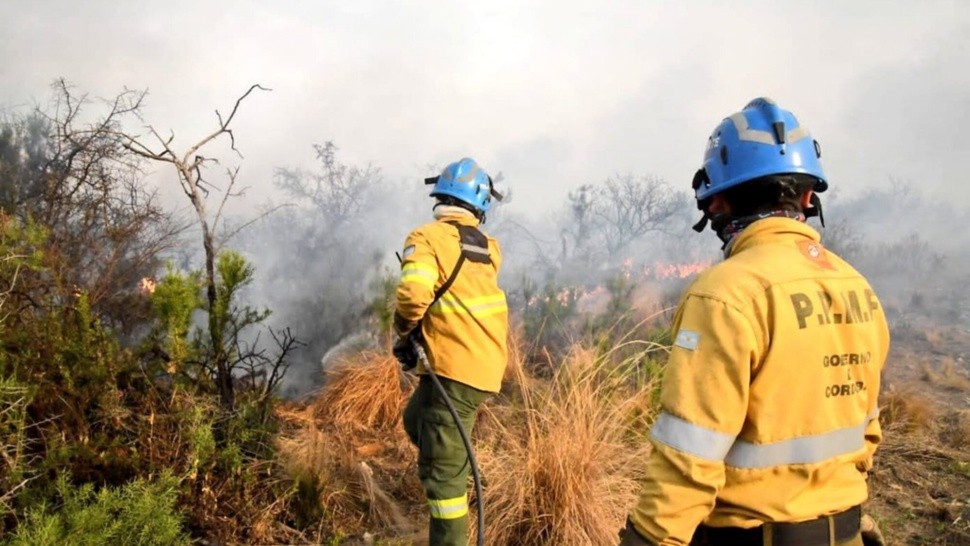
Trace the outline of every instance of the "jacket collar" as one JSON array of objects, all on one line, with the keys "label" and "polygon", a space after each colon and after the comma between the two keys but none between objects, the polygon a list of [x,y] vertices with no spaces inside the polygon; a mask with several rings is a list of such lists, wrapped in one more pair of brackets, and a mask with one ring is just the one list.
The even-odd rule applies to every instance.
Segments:
[{"label": "jacket collar", "polygon": [[753,222],[734,238],[725,250],[725,258],[729,257],[750,248],[763,244],[777,242],[780,237],[794,240],[803,239],[809,239],[816,242],[820,242],[820,234],[808,224],[792,219],[780,217],[770,217]]}]

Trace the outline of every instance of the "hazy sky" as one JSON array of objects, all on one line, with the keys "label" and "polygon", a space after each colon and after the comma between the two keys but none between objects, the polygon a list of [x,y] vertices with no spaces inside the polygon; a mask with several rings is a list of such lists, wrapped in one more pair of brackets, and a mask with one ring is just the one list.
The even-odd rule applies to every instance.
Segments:
[{"label": "hazy sky", "polygon": [[45,100],[51,80],[61,75],[93,95],[112,96],[124,87],[150,89],[146,120],[173,131],[183,147],[214,126],[214,108],[226,111],[250,83],[262,83],[275,91],[250,97],[239,114],[235,138],[246,157],[241,175],[248,186],[269,188],[273,166],[313,166],[311,143],[335,140],[345,161],[377,164],[392,179],[423,176],[422,166],[471,155],[492,172],[503,171],[516,194],[515,209],[561,203],[564,190],[620,172],[650,173],[687,188],[711,128],[754,97],[766,94],[794,112],[822,144],[823,161],[833,187],[850,192],[897,177],[970,206],[967,184],[970,144],[963,131],[970,122],[970,1],[687,2],[637,1],[477,1],[170,1],[160,2],[3,0],[0,4],[0,107],[18,108]]}]

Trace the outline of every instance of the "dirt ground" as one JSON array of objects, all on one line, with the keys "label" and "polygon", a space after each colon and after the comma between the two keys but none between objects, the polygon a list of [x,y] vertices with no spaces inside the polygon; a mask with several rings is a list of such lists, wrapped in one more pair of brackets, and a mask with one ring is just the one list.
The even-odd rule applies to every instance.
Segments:
[{"label": "dirt ground", "polygon": [[916,320],[901,320],[893,330],[893,344],[883,377],[882,417],[885,441],[876,455],[875,467],[870,478],[872,496],[867,509],[878,521],[890,545],[931,545],[970,546],[970,364],[970,330],[961,325],[941,327]]}]

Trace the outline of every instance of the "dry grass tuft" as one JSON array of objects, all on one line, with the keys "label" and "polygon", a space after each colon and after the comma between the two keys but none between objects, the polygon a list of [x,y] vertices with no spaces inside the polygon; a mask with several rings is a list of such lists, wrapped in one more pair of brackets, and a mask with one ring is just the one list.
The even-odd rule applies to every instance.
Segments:
[{"label": "dry grass tuft", "polygon": [[932,430],[933,424],[937,417],[937,411],[934,402],[912,388],[897,388],[893,385],[882,393],[880,403],[881,407],[880,420],[884,428],[897,428],[909,433]]},{"label": "dry grass tuft", "polygon": [[331,371],[327,373],[326,385],[320,395],[312,404],[312,411],[316,418],[345,432],[363,431],[368,432],[389,430],[398,426],[403,407],[413,387],[401,375],[398,362],[390,355],[373,352],[365,352],[342,361]]},{"label": "dry grass tuft", "polygon": [[970,391],[970,379],[962,371],[951,356],[947,356],[942,359],[940,367],[939,378],[941,385],[946,388],[957,391]]},{"label": "dry grass tuft", "polygon": [[510,332],[508,342],[508,363],[503,377],[502,386],[503,393],[520,392],[529,388],[534,380],[525,370],[524,359],[528,351],[524,346],[524,335],[520,327],[515,327]]},{"label": "dry grass tuft", "polygon": [[[357,458],[351,447],[336,439],[310,427],[297,435],[280,441],[280,451],[283,457],[283,465],[287,473],[295,478],[300,486],[303,508],[307,516],[323,515],[322,522],[344,529],[353,530],[376,529],[405,530],[409,525],[399,506],[378,483],[370,466]],[[321,514],[313,514],[316,509]]]},{"label": "dry grass tuft", "polygon": [[648,449],[646,441],[629,436],[631,420],[642,413],[641,397],[623,389],[623,379],[608,371],[591,350],[576,350],[569,357],[546,389],[533,388],[522,394],[523,405],[513,420],[492,410],[487,414],[491,436],[479,445],[479,459],[486,482],[486,543],[497,545],[530,544],[608,544],[614,542],[639,489],[638,483]]},{"label": "dry grass tuft", "polygon": [[964,449],[970,445],[970,410],[963,410],[961,411],[955,411],[946,416],[944,421],[943,438],[946,444],[950,447],[956,449]]},{"label": "dry grass tuft", "polygon": [[942,330],[937,328],[925,328],[922,332],[924,339],[928,343],[933,347],[937,347],[941,345],[944,341],[944,334]]},{"label": "dry grass tuft", "polygon": [[941,359],[938,365],[934,366],[932,362],[923,362],[921,370],[921,379],[933,385],[958,392],[965,391],[970,391],[970,380],[960,368],[952,357],[946,356]]},{"label": "dry grass tuft", "polygon": [[279,440],[279,451],[284,469],[298,484],[297,520],[318,521],[318,528],[305,530],[313,540],[329,539],[327,532],[362,534],[366,532],[393,535],[414,531],[401,502],[417,498],[416,483],[399,479],[414,463],[414,453],[400,424],[401,412],[412,389],[411,384],[400,373],[397,361],[382,353],[368,352],[341,361],[328,375],[328,380],[320,394],[301,415],[294,412],[286,415],[287,421],[295,425],[293,432]]}]

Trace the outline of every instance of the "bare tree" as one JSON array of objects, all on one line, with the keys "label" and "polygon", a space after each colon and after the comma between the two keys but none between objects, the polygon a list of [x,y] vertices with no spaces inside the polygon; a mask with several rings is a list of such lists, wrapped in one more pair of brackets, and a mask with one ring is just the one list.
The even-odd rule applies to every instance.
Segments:
[{"label": "bare tree", "polygon": [[[319,379],[321,355],[348,337],[360,333],[374,317],[367,295],[374,286],[374,273],[379,272],[384,257],[381,248],[390,224],[386,216],[391,206],[401,206],[389,184],[384,184],[380,168],[369,164],[358,165],[346,162],[340,157],[338,145],[331,141],[313,145],[317,165],[312,169],[280,167],[275,170],[274,183],[294,206],[290,214],[271,218],[264,229],[247,237],[249,244],[266,249],[274,257],[265,264],[273,281],[277,324],[283,323],[293,325],[294,335],[307,341],[306,345],[294,353],[295,380],[289,382],[295,390],[305,389]],[[313,275],[295,279],[293,271],[313,271]]]},{"label": "bare tree", "polygon": [[591,211],[596,220],[596,228],[600,233],[610,258],[615,258],[633,242],[653,231],[664,231],[667,224],[676,215],[683,205],[683,197],[658,178],[648,176],[636,177],[631,174],[614,176],[606,180],[603,186],[597,188],[591,206]]},{"label": "bare tree", "polygon": [[562,261],[570,258],[570,242],[573,254],[588,254],[594,227],[595,219],[593,213],[594,202],[596,191],[592,185],[586,184],[581,186],[575,191],[568,193],[569,222],[560,233],[562,241],[561,256]]},{"label": "bare tree", "polygon": [[315,173],[299,169],[277,168],[276,173],[276,185],[297,200],[307,202],[319,217],[319,225],[329,232],[334,232],[359,213],[365,205],[369,192],[380,182],[381,176],[379,169],[369,164],[363,167],[350,166],[338,161],[336,155],[338,148],[331,140],[322,145],[317,144],[313,145],[321,169]]},{"label": "bare tree", "polygon": [[[235,404],[232,376],[232,355],[224,337],[225,332],[215,311],[217,303],[216,264],[218,249],[216,235],[226,202],[231,197],[241,195],[234,189],[238,174],[238,167],[226,169],[227,184],[214,215],[210,216],[207,207],[207,198],[215,186],[206,181],[206,167],[219,161],[203,154],[203,148],[220,137],[228,136],[231,149],[241,156],[235,145],[234,135],[230,126],[242,102],[255,90],[270,91],[258,84],[254,84],[237,99],[229,115],[225,117],[216,109],[217,128],[191,146],[182,154],[176,153],[171,146],[174,139],[174,132],[170,132],[168,137],[164,137],[151,125],[146,126],[155,143],[151,144],[144,141],[142,136],[122,133],[126,148],[138,156],[155,161],[171,164],[175,168],[181,188],[193,206],[202,234],[205,264],[206,299],[208,304],[209,340],[213,352],[212,359],[217,387],[223,406],[231,411]],[[237,232],[248,223],[233,232]]]},{"label": "bare tree", "polygon": [[[50,106],[4,123],[0,135],[0,208],[24,222],[31,221],[44,227],[50,262],[47,267],[55,282],[37,283],[36,289],[46,292],[59,292],[62,299],[68,299],[72,292],[83,292],[99,315],[124,332],[146,311],[138,308],[134,294],[137,280],[157,268],[160,253],[172,248],[180,229],[157,203],[155,193],[144,189],[140,161],[125,150],[119,132],[124,119],[137,115],[145,92],[126,90],[107,100],[93,100],[85,94],[79,94],[62,78],[53,84],[54,93]],[[92,121],[88,121],[92,103],[103,104],[103,111]]]}]

